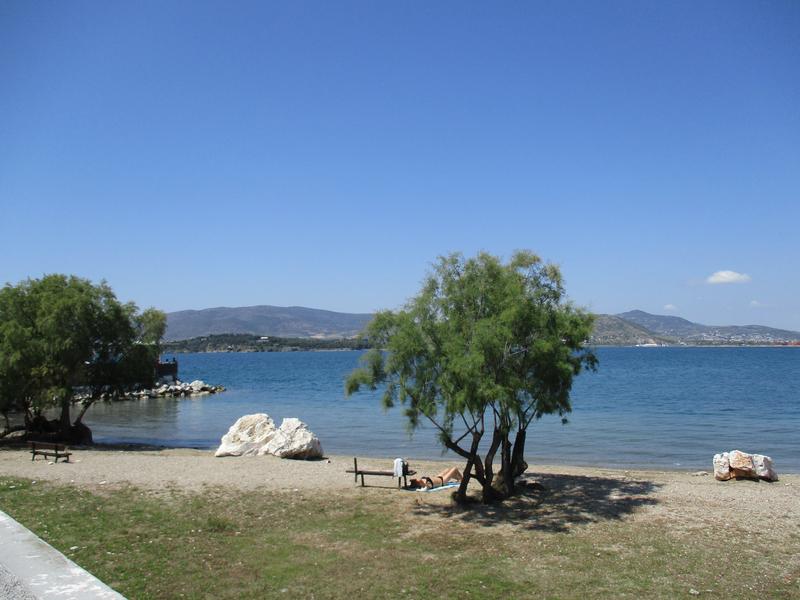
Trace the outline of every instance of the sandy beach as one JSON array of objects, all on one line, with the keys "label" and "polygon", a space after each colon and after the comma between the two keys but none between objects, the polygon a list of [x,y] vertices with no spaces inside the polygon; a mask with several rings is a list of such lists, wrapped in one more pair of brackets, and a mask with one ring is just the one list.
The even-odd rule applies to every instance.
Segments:
[{"label": "sandy beach", "polygon": [[[384,499],[394,499],[400,503],[450,504],[450,493],[444,490],[434,493],[406,492],[397,489],[395,480],[388,477],[366,477],[367,488],[361,488],[345,470],[352,467],[352,457],[331,456],[319,461],[291,461],[270,456],[216,458],[211,451],[186,449],[134,450],[102,449],[74,450],[71,463],[55,463],[41,458],[31,461],[27,450],[5,448],[0,451],[0,476],[10,476],[77,486],[89,489],[115,488],[129,485],[146,490],[199,492],[211,488],[221,488],[232,492],[236,490],[335,495],[378,494]],[[580,522],[598,512],[606,516],[642,519],[668,519],[676,528],[710,525],[729,527],[735,514],[737,527],[763,532],[800,522],[800,475],[782,475],[778,482],[735,481],[717,482],[709,470],[702,472],[619,470],[587,467],[531,465],[523,480],[529,488],[550,494],[553,505],[560,504]],[[434,474],[451,465],[462,466],[452,461],[412,461],[412,467],[420,474]],[[392,459],[359,457],[359,467],[389,469]]]}]

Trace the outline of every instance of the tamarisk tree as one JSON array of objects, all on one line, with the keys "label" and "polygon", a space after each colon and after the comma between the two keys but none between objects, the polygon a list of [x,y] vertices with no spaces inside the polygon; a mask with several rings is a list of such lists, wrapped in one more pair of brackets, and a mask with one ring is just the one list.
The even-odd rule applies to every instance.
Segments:
[{"label": "tamarisk tree", "polygon": [[[105,281],[97,285],[78,277],[53,274],[0,288],[0,413],[5,417],[6,431],[11,429],[8,418],[9,411],[25,414],[25,428],[30,430],[39,426],[54,427],[61,438],[74,441],[91,440],[91,433],[81,421],[87,409],[100,397],[116,397],[140,384],[152,384],[155,377],[155,363],[158,359],[160,341],[165,331],[166,317],[161,311],[150,309],[140,312],[134,303],[120,303]],[[75,420],[71,420],[71,407],[76,401],[76,390],[82,390],[81,407]],[[55,409],[61,414],[56,425],[45,420],[43,414],[46,409]]]},{"label": "tamarisk tree", "polygon": [[[457,254],[440,258],[418,294],[401,311],[380,311],[365,331],[373,348],[362,357],[362,365],[347,378],[346,393],[350,395],[363,387],[371,389],[384,388],[382,400],[385,407],[402,404],[411,431],[426,421],[436,428],[441,444],[466,460],[463,479],[455,498],[464,502],[471,477],[482,485],[482,501],[487,503],[515,494],[514,480],[527,468],[524,457],[528,426],[543,415],[556,414],[566,423],[566,414],[571,411],[570,392],[574,378],[583,368],[596,369],[597,358],[584,344],[592,331],[593,317],[566,301],[559,267],[543,262],[532,252],[519,251],[506,264],[486,252],[468,260]],[[495,462],[499,453],[499,470],[495,473]]]}]

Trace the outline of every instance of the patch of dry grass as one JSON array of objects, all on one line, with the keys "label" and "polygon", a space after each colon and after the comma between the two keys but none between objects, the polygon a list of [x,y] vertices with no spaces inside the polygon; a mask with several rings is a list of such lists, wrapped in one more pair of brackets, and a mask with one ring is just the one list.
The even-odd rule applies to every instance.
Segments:
[{"label": "patch of dry grass", "polygon": [[254,598],[286,596],[316,598],[424,596],[470,598],[691,597],[690,590],[719,598],[800,598],[800,530],[790,521],[760,537],[753,528],[719,530],[714,523],[688,513],[679,527],[670,511],[651,511],[658,503],[655,485],[647,481],[554,475],[541,477],[538,486],[529,486],[519,499],[494,507],[457,508],[448,504],[445,492],[428,495],[370,489],[339,493],[238,492],[232,496],[215,487],[200,493],[171,490],[156,492],[127,487],[100,491],[7,478],[0,479],[0,507],[84,567],[130,598]]}]

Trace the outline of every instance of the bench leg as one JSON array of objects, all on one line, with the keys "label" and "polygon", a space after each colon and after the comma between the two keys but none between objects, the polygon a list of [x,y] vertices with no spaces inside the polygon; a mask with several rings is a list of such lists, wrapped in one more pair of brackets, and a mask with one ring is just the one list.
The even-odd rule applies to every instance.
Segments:
[{"label": "bench leg", "polygon": [[361,473],[361,486],[363,487],[365,486],[364,479],[364,475],[365,474]]}]

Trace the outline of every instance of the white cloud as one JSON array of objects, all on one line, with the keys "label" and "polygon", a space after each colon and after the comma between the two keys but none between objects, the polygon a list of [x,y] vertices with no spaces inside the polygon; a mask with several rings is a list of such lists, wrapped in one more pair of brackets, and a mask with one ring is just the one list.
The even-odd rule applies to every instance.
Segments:
[{"label": "white cloud", "polygon": [[751,300],[750,302],[750,306],[755,308],[764,307],[765,307],[765,304],[762,303],[757,300]]},{"label": "white cloud", "polygon": [[721,271],[718,271],[709,276],[705,281],[709,284],[718,284],[741,283],[746,283],[751,281],[751,277],[749,275],[728,270]]},{"label": "white cloud", "polygon": [[677,311],[678,309],[679,308],[675,305],[670,303],[663,306],[663,309],[667,311]]}]

